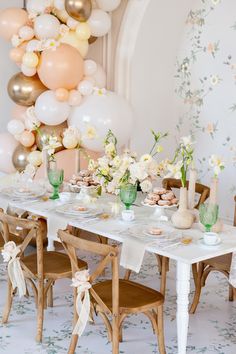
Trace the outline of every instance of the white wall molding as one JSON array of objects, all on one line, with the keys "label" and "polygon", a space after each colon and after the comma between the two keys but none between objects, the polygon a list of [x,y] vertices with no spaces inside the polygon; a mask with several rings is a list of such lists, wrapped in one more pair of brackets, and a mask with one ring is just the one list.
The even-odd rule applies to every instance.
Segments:
[{"label": "white wall molding", "polygon": [[124,97],[129,101],[131,94],[131,69],[132,61],[136,43],[141,25],[147,8],[151,0],[129,0],[124,14],[118,38],[116,51],[115,62],[115,82],[114,87],[116,92]]}]

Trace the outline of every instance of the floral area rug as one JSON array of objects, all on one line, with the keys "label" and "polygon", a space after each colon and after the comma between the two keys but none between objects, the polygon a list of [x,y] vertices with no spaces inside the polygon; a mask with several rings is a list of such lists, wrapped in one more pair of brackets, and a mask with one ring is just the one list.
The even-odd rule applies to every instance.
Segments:
[{"label": "floral area rug", "polygon": [[[54,307],[45,310],[44,333],[43,343],[38,345],[35,341],[36,327],[36,312],[33,297],[21,299],[15,298],[8,325],[0,325],[0,353],[15,354],[30,354],[34,353],[47,354],[67,354],[71,333],[72,309],[72,291],[69,280],[57,281],[54,290]],[[236,354],[236,303],[228,302],[228,287],[227,280],[221,275],[216,273],[210,275],[202,294],[201,301],[195,315],[190,315],[190,322],[188,342],[188,353],[225,354]],[[152,332],[151,326],[147,318],[142,315],[129,317],[124,324],[123,341],[120,345],[120,354],[159,354],[156,337]],[[168,273],[165,309],[165,338],[167,354],[177,354],[176,319],[175,263],[171,263],[170,272]],[[111,345],[107,339],[107,334],[101,319],[96,316],[94,325],[88,325],[78,344],[76,353],[85,354],[111,354]],[[141,271],[138,275],[134,274],[131,278],[151,287],[159,288],[159,276],[157,270],[156,261],[153,255],[147,254]],[[6,266],[0,263],[0,313],[2,313],[6,292]],[[97,263],[97,258],[89,259],[93,264]],[[193,294],[193,282],[191,281],[191,301]]]}]

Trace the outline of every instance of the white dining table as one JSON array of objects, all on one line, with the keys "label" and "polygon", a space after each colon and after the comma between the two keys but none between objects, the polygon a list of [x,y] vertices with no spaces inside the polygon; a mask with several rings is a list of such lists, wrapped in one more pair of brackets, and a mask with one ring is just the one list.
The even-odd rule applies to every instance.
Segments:
[{"label": "white dining table", "polygon": [[[200,243],[203,234],[196,223],[192,229],[183,231],[183,236],[191,236],[193,240],[191,244],[187,245],[180,245],[176,247],[171,247],[163,248],[156,245],[147,245],[146,251],[164,256],[176,261],[177,265],[176,281],[177,301],[177,314],[176,312],[177,326],[178,354],[186,354],[189,320],[189,314],[188,310],[190,287],[190,277],[191,265],[207,259],[226,254],[236,251],[236,228],[229,225],[224,225],[224,230],[220,235],[222,243],[216,246],[205,246]],[[0,205],[8,203],[11,207],[25,210],[33,214],[39,215],[47,219],[53,216],[63,218],[67,224],[92,233],[97,234],[122,243],[129,237],[127,230],[133,227],[141,227],[153,222],[152,218],[153,210],[140,204],[140,200],[136,202],[140,206],[134,206],[135,216],[135,222],[123,222],[120,218],[110,218],[106,220],[96,219],[87,222],[83,222],[74,218],[57,213],[57,207],[66,203],[70,200],[69,194],[65,194],[66,197],[56,201],[24,201],[10,198],[0,193]],[[54,241],[60,241],[56,234],[48,234],[48,251],[54,250]],[[114,197],[106,195],[101,197],[99,204],[110,208],[110,202],[114,201]],[[74,196],[71,195],[73,200]]]}]

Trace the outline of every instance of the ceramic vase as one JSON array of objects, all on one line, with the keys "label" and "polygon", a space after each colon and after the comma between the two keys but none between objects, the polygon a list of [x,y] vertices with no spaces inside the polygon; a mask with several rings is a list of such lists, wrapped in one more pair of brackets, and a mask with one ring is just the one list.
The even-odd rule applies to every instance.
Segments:
[{"label": "ceramic vase", "polygon": [[180,190],[179,207],[177,211],[173,214],[171,219],[173,224],[175,228],[182,229],[190,229],[194,221],[194,217],[190,210],[188,210],[188,195],[187,188],[182,187]]}]

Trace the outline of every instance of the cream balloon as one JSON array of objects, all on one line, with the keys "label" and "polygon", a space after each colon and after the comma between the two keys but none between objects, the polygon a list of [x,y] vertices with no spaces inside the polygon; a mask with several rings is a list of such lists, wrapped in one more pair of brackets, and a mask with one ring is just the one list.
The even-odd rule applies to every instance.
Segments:
[{"label": "cream balloon", "polygon": [[75,30],[79,23],[79,22],[74,19],[71,17],[70,16],[67,20],[66,25],[67,23],[67,25],[70,29]]},{"label": "cream balloon", "polygon": [[70,17],[66,10],[59,10],[55,8],[53,9],[53,13],[61,22],[66,23],[69,17]]},{"label": "cream balloon", "polygon": [[69,91],[63,88],[60,88],[55,91],[55,96],[58,101],[63,102],[68,101],[69,97]]},{"label": "cream balloon", "polygon": [[7,127],[8,132],[13,135],[20,134],[25,130],[25,128],[24,124],[21,120],[13,119],[9,121]]},{"label": "cream balloon", "polygon": [[107,76],[106,78],[106,73],[102,66],[101,65],[97,63],[97,69],[96,73],[91,77],[95,80],[95,86],[99,88],[105,88],[106,86]]},{"label": "cream balloon", "polygon": [[27,10],[29,13],[38,14],[43,14],[47,8],[53,5],[53,0],[27,0],[27,7],[26,5]]},{"label": "cream balloon", "polygon": [[88,23],[90,27],[91,33],[92,36],[99,37],[106,35],[110,30],[111,26],[111,19],[110,15],[102,10],[98,9],[93,9],[90,18],[88,19]]},{"label": "cream balloon", "polygon": [[93,91],[93,85],[91,81],[87,80],[83,80],[79,83],[78,87],[78,91],[79,91],[81,95],[86,96],[91,95]]},{"label": "cream balloon", "polygon": [[35,137],[33,133],[29,131],[25,130],[21,135],[20,139],[20,143],[24,146],[26,147],[30,147],[34,144],[35,140]]},{"label": "cream balloon", "polygon": [[39,60],[37,54],[36,54],[32,52],[26,52],[23,56],[22,60],[22,64],[27,67],[30,68],[36,68],[39,62]]},{"label": "cream balloon", "polygon": [[26,51],[29,52],[40,51],[41,47],[41,42],[38,40],[34,39],[30,41],[29,41],[26,46]]},{"label": "cream balloon", "polygon": [[28,77],[30,77],[34,76],[37,72],[36,68],[35,67],[31,68],[22,64],[21,66],[21,70],[24,75]]},{"label": "cream balloon", "polygon": [[88,53],[89,45],[87,40],[80,40],[74,31],[69,31],[63,36],[62,36],[60,40],[62,44],[63,43],[68,44],[77,49],[82,57],[84,58],[87,54]]},{"label": "cream balloon", "polygon": [[20,37],[21,38],[27,41],[31,40],[34,36],[34,31],[32,27],[28,26],[24,26],[22,27],[21,27],[18,33]]},{"label": "cream balloon", "polygon": [[12,173],[16,171],[12,162],[12,157],[15,150],[19,143],[18,143],[10,133],[0,133],[0,171],[6,173]]},{"label": "cream balloon", "polygon": [[[133,114],[131,108],[124,98],[117,95],[113,92],[107,91],[106,94],[99,94],[95,93],[85,98],[80,106],[72,108],[71,114],[68,119],[68,125],[79,128],[82,137],[83,146],[94,151],[103,151],[103,142],[109,129],[111,129],[117,138],[120,147],[127,144],[131,135],[133,124]],[[94,134],[94,138],[90,137]]]},{"label": "cream balloon", "polygon": [[46,39],[57,38],[59,34],[60,28],[60,23],[58,19],[54,16],[49,14],[44,14],[37,17],[36,18],[34,24],[35,37],[41,40]]},{"label": "cream balloon", "polygon": [[92,60],[89,59],[84,61],[84,75],[87,76],[91,76],[95,74],[97,70],[98,66],[97,68],[97,63],[93,60]]},{"label": "cream balloon", "polygon": [[10,59],[16,63],[21,63],[22,61],[23,56],[25,52],[23,48],[17,47],[19,48],[12,48],[10,51],[9,55]]},{"label": "cream balloon", "polygon": [[78,144],[78,139],[73,135],[69,135],[69,134],[65,136],[62,141],[63,146],[67,149],[74,149]]},{"label": "cream balloon", "polygon": [[80,105],[81,101],[82,101],[82,97],[79,91],[75,90],[71,90],[69,96],[69,100],[68,102],[70,106],[76,106]]},{"label": "cream balloon", "polygon": [[121,0],[96,0],[97,4],[98,7],[104,11],[109,12],[111,12],[118,8],[121,2]]},{"label": "cream balloon", "polygon": [[33,151],[28,155],[27,159],[30,164],[36,167],[40,166],[42,163],[42,153],[43,152],[35,150],[37,151]]},{"label": "cream balloon", "polygon": [[26,24],[28,20],[28,15],[26,11],[22,9],[18,8],[9,8],[2,10],[0,13],[0,37],[2,37],[6,40],[10,40],[14,34],[16,36],[20,28]]},{"label": "cream balloon", "polygon": [[66,102],[59,102],[56,98],[55,93],[52,91],[48,90],[38,97],[38,98],[35,105],[35,114],[38,120],[43,123],[47,125],[58,125],[64,122],[68,117],[70,113],[70,107],[68,103]]},{"label": "cream balloon", "polygon": [[77,37],[81,40],[87,40],[89,39],[91,35],[91,31],[89,26],[88,23],[84,22],[85,23],[79,23],[77,27],[76,28],[76,33]]}]

